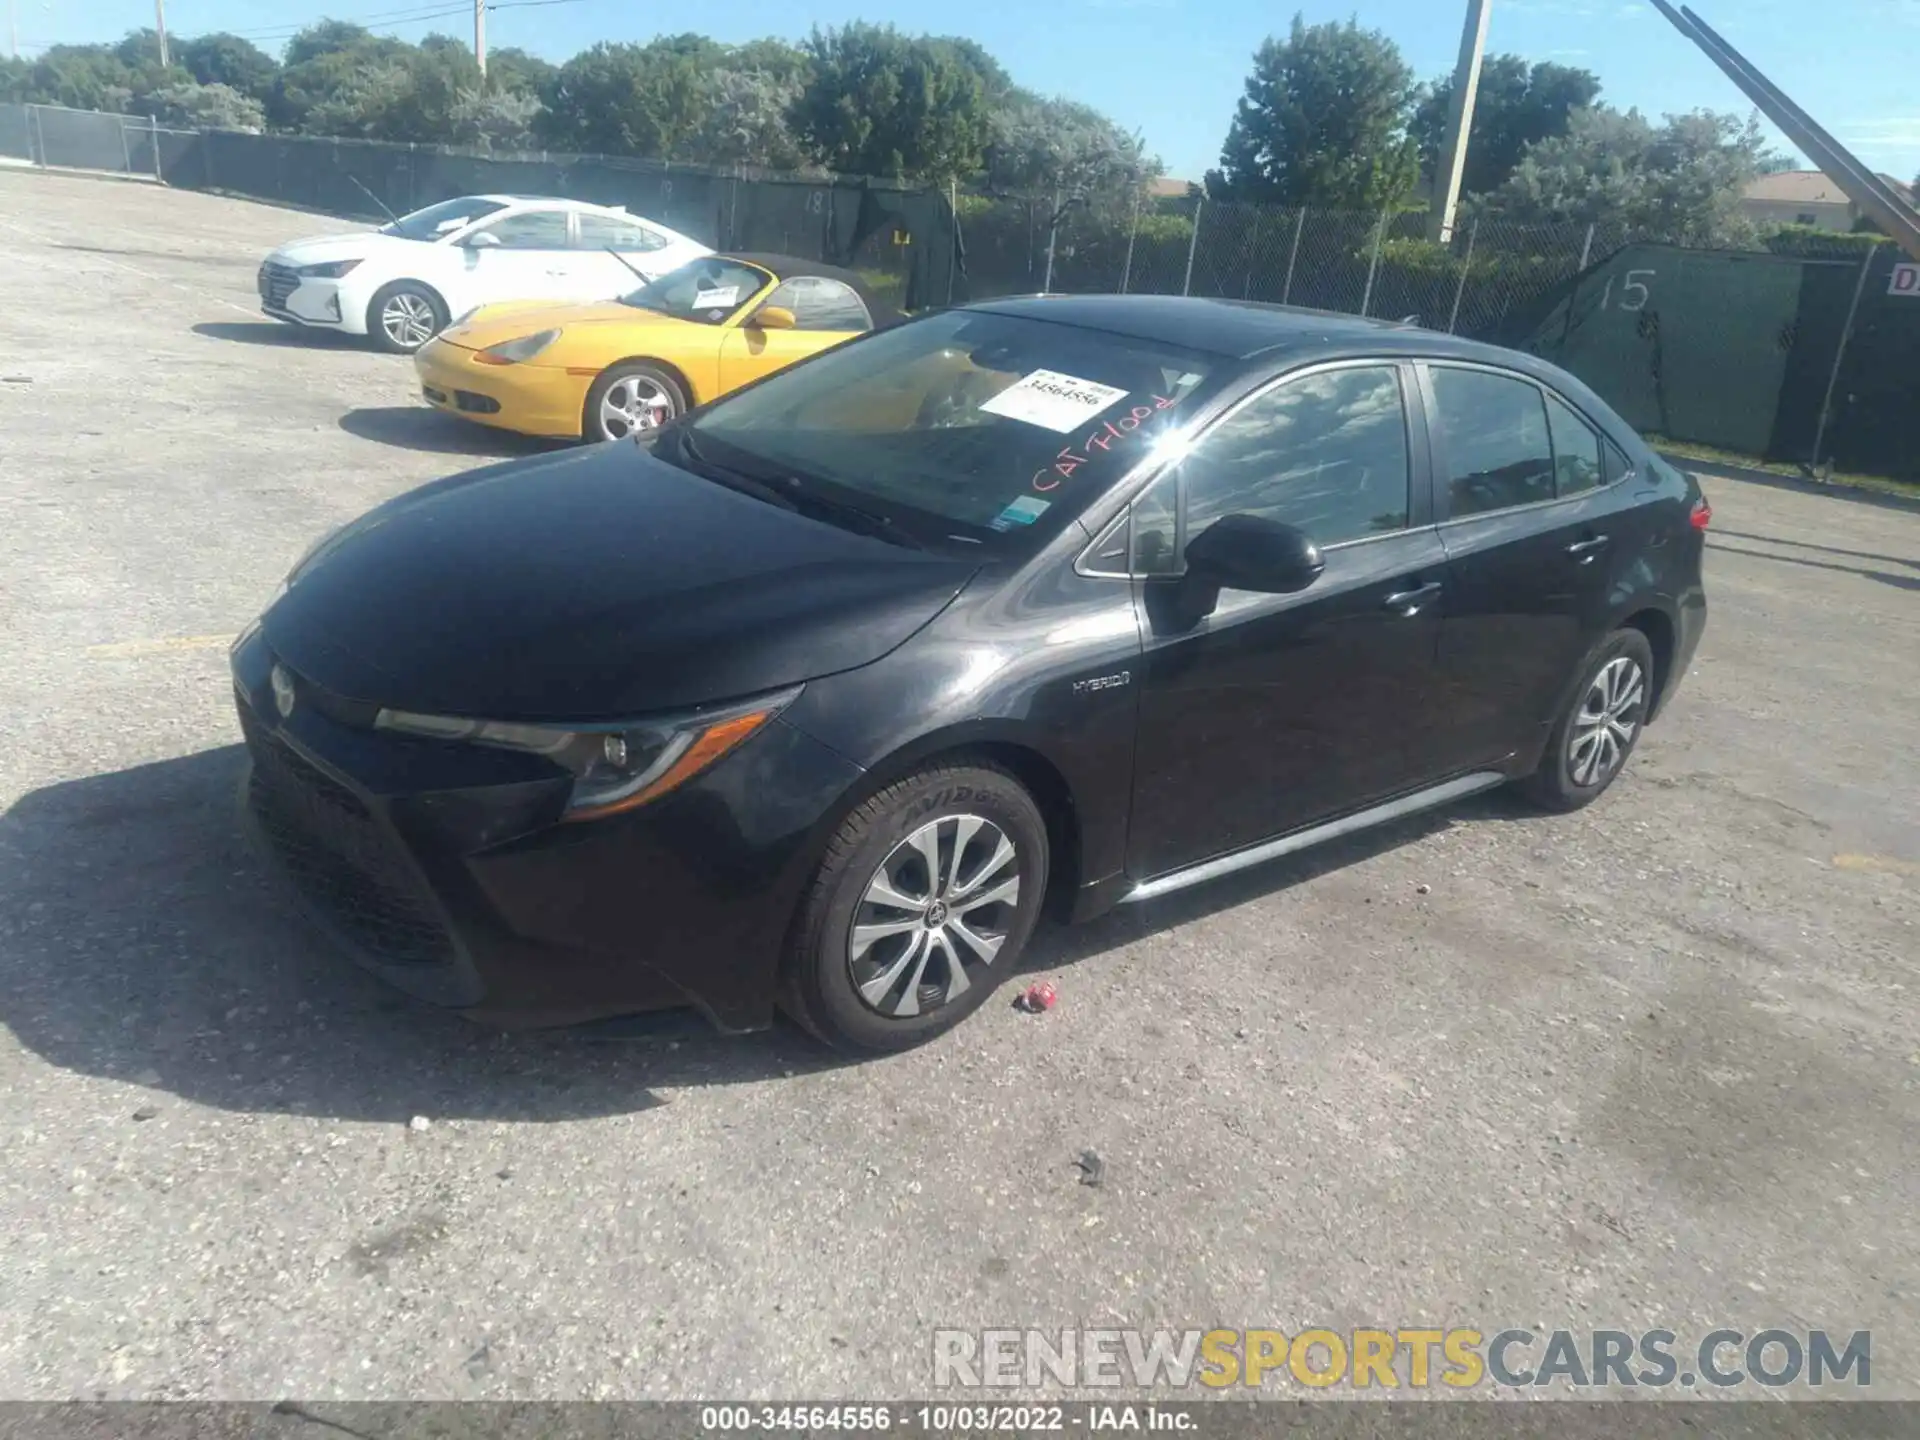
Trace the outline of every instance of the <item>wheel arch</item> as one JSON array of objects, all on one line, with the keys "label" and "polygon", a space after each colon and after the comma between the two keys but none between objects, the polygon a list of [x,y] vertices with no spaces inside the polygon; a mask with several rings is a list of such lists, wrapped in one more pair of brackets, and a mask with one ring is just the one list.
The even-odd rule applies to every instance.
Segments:
[{"label": "wheel arch", "polygon": [[1672,671],[1678,646],[1678,628],[1672,615],[1658,604],[1645,604],[1620,618],[1613,629],[1634,629],[1645,635],[1653,655],[1654,673],[1651,678],[1652,698],[1647,710],[1648,722],[1657,719],[1672,688]]},{"label": "wheel arch", "polygon": [[1016,726],[1006,722],[971,721],[933,731],[897,748],[864,773],[822,820],[809,864],[816,864],[827,843],[852,810],[871,795],[915,771],[937,764],[980,762],[1008,773],[1031,794],[1047,825],[1049,850],[1048,911],[1063,916],[1082,884],[1083,833],[1075,789],[1062,765]]}]

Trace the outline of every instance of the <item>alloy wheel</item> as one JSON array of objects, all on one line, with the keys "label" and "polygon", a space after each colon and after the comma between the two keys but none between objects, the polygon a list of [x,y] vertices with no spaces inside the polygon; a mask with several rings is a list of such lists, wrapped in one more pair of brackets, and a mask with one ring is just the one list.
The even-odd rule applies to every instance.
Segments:
[{"label": "alloy wheel", "polygon": [[608,388],[601,401],[599,418],[604,432],[611,439],[624,439],[636,433],[654,429],[674,417],[675,401],[659,382],[642,375],[627,375],[615,380]]},{"label": "alloy wheel", "polygon": [[1582,700],[1568,733],[1568,769],[1574,784],[1588,788],[1606,781],[1619,769],[1641,725],[1646,691],[1645,674],[1636,660],[1623,654],[1607,662],[1594,676]]},{"label": "alloy wheel", "polygon": [[870,1009],[890,1018],[909,1018],[934,1011],[969,990],[981,971],[993,965],[1005,941],[1020,894],[1022,863],[1017,846],[997,824],[977,815],[942,816],[919,827],[892,849],[870,879],[854,912],[846,956],[856,992]]},{"label": "alloy wheel", "polygon": [[398,347],[416,349],[425,344],[435,334],[435,318],[432,306],[426,298],[415,293],[403,291],[390,297],[382,309],[381,324],[388,338]]}]

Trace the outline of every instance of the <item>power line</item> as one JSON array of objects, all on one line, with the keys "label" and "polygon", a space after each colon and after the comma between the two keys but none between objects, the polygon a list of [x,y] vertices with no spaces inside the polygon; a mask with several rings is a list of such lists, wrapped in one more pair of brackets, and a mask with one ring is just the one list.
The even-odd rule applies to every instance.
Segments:
[{"label": "power line", "polygon": [[[442,3],[425,10],[417,6],[408,10],[356,16],[328,16],[324,19],[371,27],[377,25],[395,25],[438,18],[466,11],[467,6]],[[297,24],[285,24],[253,30],[229,31],[239,38],[258,39],[286,38],[310,28],[321,20]]]}]

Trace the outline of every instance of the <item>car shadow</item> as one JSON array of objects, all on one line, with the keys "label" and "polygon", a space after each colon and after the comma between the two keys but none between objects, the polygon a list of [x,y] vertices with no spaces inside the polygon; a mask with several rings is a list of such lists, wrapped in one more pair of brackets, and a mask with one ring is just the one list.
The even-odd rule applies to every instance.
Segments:
[{"label": "car shadow", "polygon": [[360,337],[342,335],[333,331],[307,329],[293,324],[270,320],[241,322],[200,322],[190,327],[193,333],[208,338],[244,344],[274,347],[356,349],[363,343]]},{"label": "car shadow", "polygon": [[[26,794],[0,817],[0,891],[11,900],[0,928],[0,1020],[21,1044],[54,1066],[225,1111],[303,1115],[350,1121],[406,1123],[411,1117],[547,1122],[634,1112],[660,1104],[659,1088],[748,1083],[844,1063],[801,1033],[782,1026],[762,1035],[723,1038],[689,1012],[564,1031],[499,1032],[411,1001],[359,970],[314,933],[243,839],[235,810],[243,751],[237,745],[48,786]],[[153,1100],[133,1093],[120,1101],[130,1113]]]},{"label": "car shadow", "polygon": [[502,458],[515,458],[552,453],[568,446],[570,442],[530,437],[469,422],[423,405],[396,407],[368,407],[347,411],[337,422],[342,430],[361,438],[396,447],[431,453]]}]

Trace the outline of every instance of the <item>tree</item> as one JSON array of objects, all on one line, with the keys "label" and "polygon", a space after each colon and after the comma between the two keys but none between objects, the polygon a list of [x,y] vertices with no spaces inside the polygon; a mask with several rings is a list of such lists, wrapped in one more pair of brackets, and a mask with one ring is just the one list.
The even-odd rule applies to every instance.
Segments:
[{"label": "tree", "polygon": [[1208,175],[1208,192],[1216,198],[1375,211],[1404,200],[1417,180],[1417,156],[1407,128],[1415,91],[1412,73],[1392,40],[1377,30],[1362,30],[1355,21],[1309,25],[1297,14],[1287,40],[1267,39],[1256,53],[1254,64],[1222,151],[1221,168]]},{"label": "tree", "polygon": [[1567,134],[1533,145],[1509,180],[1484,202],[1487,213],[1526,223],[1618,223],[1647,237],[1692,246],[1740,247],[1754,244],[1758,233],[1742,209],[1746,189],[1756,177],[1767,147],[1757,119],[1700,111],[1668,117],[1657,128],[1636,111],[1620,112],[1601,106],[1575,114]]},{"label": "tree", "polygon": [[276,78],[266,103],[267,116],[276,128],[304,133],[364,136],[379,134],[379,125],[369,125],[368,115],[387,104],[407,83],[401,72],[416,53],[415,47],[388,37],[376,37],[360,25],[324,20],[297,34],[287,45],[286,62]]},{"label": "tree", "polygon": [[1047,99],[1016,89],[994,110],[986,156],[986,183],[993,191],[1044,197],[1057,191],[1065,198],[1081,198],[1091,205],[1130,204],[1143,185],[1160,172],[1159,160],[1148,157],[1141,137],[1122,130],[1114,121],[1088,106],[1063,99]]},{"label": "tree", "polygon": [[263,102],[270,93],[279,67],[273,59],[248,40],[226,33],[213,33],[188,39],[176,47],[177,60],[201,85],[222,85]]},{"label": "tree", "polygon": [[[1498,188],[1515,170],[1528,146],[1565,133],[1575,111],[1593,104],[1601,91],[1601,80],[1589,71],[1548,62],[1531,64],[1515,54],[1497,54],[1486,58],[1479,83],[1462,189],[1467,194],[1484,194]],[[1450,74],[1423,90],[1411,124],[1425,174],[1436,175],[1455,87]]]},{"label": "tree", "polygon": [[577,151],[634,155],[663,159],[685,159],[706,116],[707,68],[725,49],[699,36],[680,36],[640,45],[602,42],[564,63],[544,96],[546,108],[540,122],[542,136],[555,148]]},{"label": "tree", "polygon": [[189,83],[161,88],[134,101],[134,106],[160,124],[189,129],[210,128],[258,133],[265,128],[265,111],[260,101],[227,85]]},{"label": "tree", "polygon": [[0,103],[22,103],[30,101],[32,94],[31,79],[34,67],[27,61],[12,57],[0,57]]},{"label": "tree", "polygon": [[973,63],[953,42],[907,36],[893,27],[857,22],[838,29],[814,30],[805,46],[813,69],[792,110],[794,128],[823,165],[838,173],[920,181],[941,181],[978,172],[988,138],[987,84]]},{"label": "tree", "polygon": [[694,140],[694,153],[701,162],[716,165],[749,165],[770,170],[799,170],[807,167],[811,157],[790,126],[789,117],[803,86],[799,78],[783,78],[766,70],[726,68],[713,71],[706,83],[706,114]]},{"label": "tree", "polygon": [[558,66],[517,47],[505,47],[489,51],[486,81],[489,90],[504,93],[513,93],[539,97],[558,75]]},{"label": "tree", "polygon": [[117,109],[127,101],[139,83],[139,75],[118,58],[109,47],[101,46],[56,45],[46,50],[32,68],[28,82],[29,98],[34,102],[84,109],[105,110]]}]

